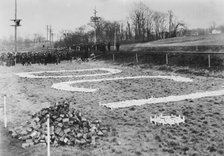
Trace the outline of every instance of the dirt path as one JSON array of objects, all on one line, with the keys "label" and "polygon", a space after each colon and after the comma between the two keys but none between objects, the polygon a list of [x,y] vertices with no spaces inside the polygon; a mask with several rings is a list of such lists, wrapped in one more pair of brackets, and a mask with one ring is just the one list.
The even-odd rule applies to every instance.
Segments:
[{"label": "dirt path", "polygon": [[0,155],[3,156],[28,156],[30,155],[25,149],[21,148],[20,142],[18,140],[14,139],[13,139],[9,136],[7,131],[4,127],[4,125],[1,121],[0,126]]},{"label": "dirt path", "polygon": [[[1,92],[1,112],[0,131],[0,155],[3,156],[8,156],[23,155],[27,152],[19,146],[19,142],[17,140],[13,139],[9,136],[7,131],[4,127],[3,118],[3,98],[4,94],[8,94],[8,95],[10,98],[12,94],[14,94],[11,89],[12,85],[15,84],[15,81],[13,81],[13,77],[11,71],[6,69],[6,68],[1,67],[0,84]],[[11,114],[11,110],[8,115],[10,115],[8,119],[10,123],[12,119]],[[8,69],[10,69],[9,67]]]},{"label": "dirt path", "polygon": [[[0,104],[1,112],[3,112],[3,98],[5,94],[7,96],[6,100],[7,106],[7,114],[8,128],[14,127],[15,126],[19,126],[22,122],[27,120],[29,116],[29,114],[33,113],[46,106],[46,103],[42,104],[45,106],[39,105],[35,105],[30,101],[27,99],[25,95],[20,93],[20,87],[17,83],[17,76],[15,76],[15,72],[16,68],[6,67],[1,67],[0,78],[0,98],[1,96]],[[3,113],[1,113],[0,119],[0,156],[7,156],[30,155],[27,151],[21,147],[21,143],[16,139],[11,138],[8,134],[8,131],[4,128],[3,117]]]}]

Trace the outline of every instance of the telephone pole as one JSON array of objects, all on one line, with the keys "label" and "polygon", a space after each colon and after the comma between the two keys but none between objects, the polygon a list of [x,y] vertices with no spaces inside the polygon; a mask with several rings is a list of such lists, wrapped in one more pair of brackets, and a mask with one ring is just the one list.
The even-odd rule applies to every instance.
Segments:
[{"label": "telephone pole", "polygon": [[47,26],[47,31],[46,44],[46,48],[48,44],[48,33],[49,29],[47,24],[46,28]]},{"label": "telephone pole", "polygon": [[97,41],[96,32],[97,27],[96,29],[97,15],[96,17],[97,11],[95,6],[94,12],[94,16],[95,20],[94,19],[95,27],[94,35],[94,39],[95,45]]},{"label": "telephone pole", "polygon": [[50,44],[50,48],[51,46],[51,27],[50,25],[49,31],[49,35],[50,37],[49,36]]},{"label": "telephone pole", "polygon": [[[17,52],[17,27],[15,23],[15,55]],[[17,0],[15,0],[15,20],[17,20]]]},{"label": "telephone pole", "polygon": [[13,21],[15,25],[10,25],[13,26],[14,26],[15,30],[15,36],[14,34],[15,39],[14,37],[14,42],[15,46],[14,44],[15,48],[15,65],[16,63],[17,48],[17,27],[22,26],[20,25],[21,19],[17,19],[17,0],[15,0],[15,18],[10,20]]},{"label": "telephone pole", "polygon": [[54,44],[54,37],[53,39],[54,35],[53,31],[52,30],[51,37],[52,43],[51,48],[53,48],[53,44],[54,46],[53,42]]},{"label": "telephone pole", "polygon": [[116,24],[115,22],[115,26],[114,39],[114,52],[116,50],[116,46],[117,36],[116,28]]},{"label": "telephone pole", "polygon": [[91,22],[95,23],[94,24],[95,29],[94,34],[94,42],[96,46],[97,40],[97,32],[96,34],[97,28],[97,22],[99,22],[99,18],[101,17],[97,17],[97,11],[95,6],[94,12],[94,16],[91,17]]},{"label": "telephone pole", "polygon": [[47,26],[47,36],[46,45],[47,47],[49,42],[49,46],[52,47],[53,34],[52,27],[51,25],[47,25],[46,28]]}]

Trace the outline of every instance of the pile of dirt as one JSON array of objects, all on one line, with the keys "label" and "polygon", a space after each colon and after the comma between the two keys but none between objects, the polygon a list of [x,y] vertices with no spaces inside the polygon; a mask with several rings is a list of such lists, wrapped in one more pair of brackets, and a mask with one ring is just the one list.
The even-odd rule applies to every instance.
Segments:
[{"label": "pile of dirt", "polygon": [[50,124],[50,142],[53,146],[64,145],[72,145],[70,146],[79,145],[96,145],[96,140],[100,137],[106,136],[106,135],[110,128],[107,126],[103,126],[99,120],[91,121],[87,120],[80,112],[74,109],[69,107],[70,103],[66,101],[60,103],[55,103],[53,107],[45,108],[33,115],[31,120],[26,122],[22,126],[11,129],[9,131],[13,137],[17,138],[23,142],[22,147],[28,147],[33,145],[40,144],[46,146],[47,142],[47,120],[49,114]]}]

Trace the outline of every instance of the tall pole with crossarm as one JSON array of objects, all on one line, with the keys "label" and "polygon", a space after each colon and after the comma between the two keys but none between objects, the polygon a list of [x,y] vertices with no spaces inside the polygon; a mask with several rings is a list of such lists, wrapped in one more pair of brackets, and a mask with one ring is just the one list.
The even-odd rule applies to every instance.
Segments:
[{"label": "tall pole with crossarm", "polygon": [[91,22],[95,23],[94,24],[94,29],[95,27],[94,34],[94,43],[96,46],[97,40],[97,33],[96,35],[97,28],[97,24],[99,21],[100,17],[97,17],[97,11],[95,7],[94,12],[94,16],[91,16]]},{"label": "tall pole with crossarm", "polygon": [[17,0],[15,0],[15,18],[10,20],[14,22],[14,25],[10,25],[15,27],[15,40],[14,38],[15,42],[14,40],[15,48],[15,65],[16,63],[17,49],[17,27],[20,26],[21,26],[20,23],[21,19],[17,19]]}]

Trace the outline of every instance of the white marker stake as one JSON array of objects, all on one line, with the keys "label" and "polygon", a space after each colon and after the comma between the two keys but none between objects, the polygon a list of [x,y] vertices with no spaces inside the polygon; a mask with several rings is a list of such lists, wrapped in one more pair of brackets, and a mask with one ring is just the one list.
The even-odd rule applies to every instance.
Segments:
[{"label": "white marker stake", "polygon": [[4,95],[4,123],[5,129],[7,126],[7,121],[6,108],[6,95]]},{"label": "white marker stake", "polygon": [[48,113],[47,120],[47,156],[50,156],[50,116]]}]

